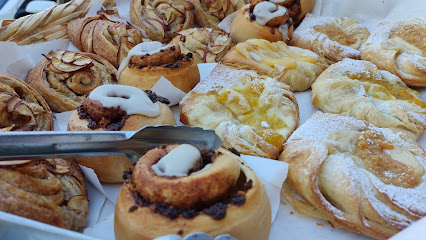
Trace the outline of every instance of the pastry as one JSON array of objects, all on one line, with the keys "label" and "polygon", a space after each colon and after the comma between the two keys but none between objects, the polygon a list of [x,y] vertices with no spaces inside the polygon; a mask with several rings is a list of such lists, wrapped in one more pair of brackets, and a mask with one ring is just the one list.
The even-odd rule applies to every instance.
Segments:
[{"label": "pastry", "polygon": [[53,115],[47,103],[36,91],[23,81],[14,77],[0,73],[0,132],[5,131],[31,131],[35,130],[40,131],[48,131],[53,130]]},{"label": "pastry", "polygon": [[332,225],[356,232],[378,239],[387,239],[398,232],[426,215],[426,207],[424,203],[424,197],[426,193],[426,153],[412,138],[402,133],[398,133],[390,129],[378,128],[367,122],[339,115],[318,112],[295,131],[284,146],[284,150],[279,159],[289,164],[289,172],[282,191],[292,206],[300,213],[322,218],[329,221]]},{"label": "pastry", "polygon": [[367,28],[363,26],[357,21],[355,19],[343,17],[329,17],[317,16],[312,14],[308,14],[303,21],[294,32],[290,44],[291,45],[311,50],[321,56],[325,58],[332,63],[340,61],[344,58],[360,59],[361,55],[360,49],[362,44],[365,43],[370,34]]},{"label": "pastry", "polygon": [[180,118],[181,122],[190,126],[195,126],[215,130],[216,134],[222,139],[222,146],[226,148],[232,147],[244,154],[276,159],[282,151],[282,145],[290,135],[298,127],[299,115],[297,101],[289,86],[274,79],[256,74],[255,71],[239,70],[218,64],[209,76],[202,81],[189,93],[182,99],[179,105],[181,111]]},{"label": "pastry", "polygon": [[105,11],[99,11],[97,16],[76,19],[71,21],[67,25],[67,33],[70,40],[77,48],[84,52],[94,53],[106,59],[117,68],[118,68],[122,60],[126,57],[129,50],[136,45],[142,42],[142,34],[140,30],[121,20],[114,17]]},{"label": "pastry", "polygon": [[226,233],[238,239],[268,239],[271,225],[271,215],[270,204],[263,185],[254,173],[241,158],[227,150],[220,148],[218,150],[206,149],[199,150],[191,145],[185,144],[158,147],[147,152],[130,171],[125,174],[126,180],[120,191],[116,205],[114,227],[116,240],[136,239],[147,240],[169,234],[176,234],[184,236],[192,232],[204,232],[214,237]]},{"label": "pastry", "polygon": [[238,43],[243,42],[249,39],[264,39],[271,42],[282,41],[288,43],[292,35],[293,29],[293,21],[289,16],[286,8],[268,1],[264,1],[256,4],[248,4],[239,10],[232,22],[230,32],[234,40]]},{"label": "pastry", "polygon": [[[311,12],[315,4],[315,0],[269,0],[269,2],[276,3],[274,4],[280,5],[288,9],[289,14],[293,21],[296,26],[303,20],[306,14]],[[259,2],[266,1],[264,0],[250,0],[251,4],[255,4]]]},{"label": "pastry", "polygon": [[195,9],[195,21],[199,26],[208,28],[219,29],[218,26],[219,22],[232,13],[244,6],[249,1],[247,0],[187,0],[194,5]]},{"label": "pastry", "polygon": [[[131,86],[106,84],[94,89],[86,100],[71,115],[68,124],[68,131],[135,131],[145,126],[152,125],[177,125],[170,108],[165,104],[168,104],[168,100],[157,95],[151,91],[142,91],[141,89]],[[131,161],[127,158],[123,156],[104,156],[100,157],[96,157],[76,158],[75,160],[80,164],[93,169],[101,182],[123,182],[123,172],[129,169],[132,165]]]},{"label": "pastry", "polygon": [[348,58],[331,66],[320,75],[312,86],[312,90],[311,95],[313,100],[313,104],[324,112],[341,114],[354,117],[361,120],[366,120],[379,127],[391,128],[397,131],[402,131],[412,135],[415,138],[419,137],[426,127],[426,104],[420,97],[418,92],[407,87],[401,79],[387,71],[380,70],[373,64],[369,62],[360,60],[353,60]]},{"label": "pastry", "polygon": [[81,230],[85,225],[86,218],[88,217],[88,205],[87,190],[82,171],[77,164],[71,161],[62,159],[49,159],[45,160],[28,160],[0,161],[0,211],[13,214],[59,227],[74,230]]},{"label": "pastry", "polygon": [[233,41],[230,35],[222,30],[217,30],[209,28],[191,28],[186,30],[180,31],[176,37],[170,42],[170,45],[179,45],[182,52],[185,55],[189,53],[192,53],[196,63],[212,63],[219,62],[220,60],[234,45]]},{"label": "pastry", "polygon": [[237,45],[232,49],[222,58],[221,63],[239,69],[251,69],[261,74],[267,75],[287,84],[290,85],[292,91],[303,91],[308,89],[318,76],[328,65],[325,60],[313,52],[309,50],[291,46],[287,46],[284,42],[280,41],[272,43],[266,40],[260,39],[251,39]]},{"label": "pastry", "polygon": [[194,7],[190,2],[183,0],[163,0],[159,1],[147,0],[133,0],[130,5],[130,16],[131,22],[144,30],[147,37],[154,41],[159,41],[165,43],[169,42],[174,37],[176,32],[193,27],[194,21]]},{"label": "pastry", "polygon": [[146,42],[138,45],[130,51],[127,58],[121,64],[117,74],[119,77],[118,83],[120,84],[138,87],[144,90],[149,90],[154,86],[161,77],[163,77],[170,81],[175,87],[186,93],[190,91],[200,80],[200,74],[196,62],[194,61],[192,53],[190,53],[183,55],[178,45],[164,45],[159,42]]},{"label": "pastry", "polygon": [[392,73],[398,76],[408,85],[422,87],[426,87],[426,17],[422,17],[401,21],[391,23],[387,22],[380,24],[367,41],[362,49],[361,58],[374,63],[379,67]]}]

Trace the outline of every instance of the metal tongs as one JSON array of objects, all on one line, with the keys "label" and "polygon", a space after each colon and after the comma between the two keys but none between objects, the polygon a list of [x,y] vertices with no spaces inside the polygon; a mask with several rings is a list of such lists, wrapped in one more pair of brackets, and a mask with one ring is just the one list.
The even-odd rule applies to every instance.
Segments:
[{"label": "metal tongs", "polygon": [[198,148],[216,149],[221,146],[221,140],[213,130],[205,130],[199,127],[177,126],[149,126],[136,131],[94,131],[72,132],[6,132],[0,134],[0,161],[9,160],[59,158],[100,156],[106,156],[123,154],[135,163],[144,154],[149,150],[165,144],[181,144],[185,143],[193,145]]}]

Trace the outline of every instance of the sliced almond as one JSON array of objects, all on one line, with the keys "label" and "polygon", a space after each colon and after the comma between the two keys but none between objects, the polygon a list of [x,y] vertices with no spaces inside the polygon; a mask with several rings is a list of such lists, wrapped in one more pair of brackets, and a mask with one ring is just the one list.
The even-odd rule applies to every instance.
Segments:
[{"label": "sliced almond", "polygon": [[84,56],[78,55],[76,55],[73,64],[77,66],[87,66],[92,63],[92,59]]},{"label": "sliced almond", "polygon": [[6,161],[0,161],[0,168],[12,168],[21,167],[30,163],[33,160],[8,160]]},{"label": "sliced almond", "polygon": [[61,60],[65,63],[73,63],[71,62],[75,61],[75,55],[77,55],[73,52],[67,52],[69,51],[65,52],[62,56],[62,59]]},{"label": "sliced almond", "polygon": [[83,66],[72,64],[68,64],[63,62],[57,58],[55,57],[53,57],[52,60],[52,65],[57,69],[63,72],[73,72],[78,70],[84,67],[85,67],[85,65]]}]

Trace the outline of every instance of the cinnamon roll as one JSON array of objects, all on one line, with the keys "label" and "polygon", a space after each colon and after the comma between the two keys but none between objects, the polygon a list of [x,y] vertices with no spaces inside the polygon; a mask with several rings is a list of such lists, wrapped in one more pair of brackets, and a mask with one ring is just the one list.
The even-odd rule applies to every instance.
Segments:
[{"label": "cinnamon roll", "polygon": [[169,234],[176,234],[184,236],[192,232],[204,232],[214,237],[226,233],[240,239],[268,239],[271,223],[271,215],[270,204],[263,185],[254,173],[241,158],[227,150],[221,148],[217,150],[205,149],[200,150],[188,144],[158,147],[146,153],[131,170],[125,174],[126,180],[120,191],[116,206],[114,226],[116,239],[120,240],[129,239],[138,239],[147,240]]},{"label": "cinnamon roll", "polygon": [[190,2],[183,0],[163,0],[159,1],[147,0],[133,0],[130,6],[130,16],[131,22],[144,30],[148,38],[154,41],[159,41],[165,43],[169,42],[174,37],[176,32],[193,27],[194,21],[194,7]]},{"label": "cinnamon roll", "polygon": [[[170,108],[165,104],[169,104],[168,100],[155,94],[153,91],[142,91],[141,89],[131,86],[107,84],[94,89],[86,100],[71,115],[68,124],[68,131],[135,131],[145,126],[166,125],[177,125]],[[100,157],[96,157],[76,158],[75,160],[80,164],[93,169],[101,182],[122,182],[123,172],[129,169],[132,165],[131,161],[127,158],[123,156],[104,156]]]},{"label": "cinnamon roll", "polygon": [[36,91],[23,81],[14,77],[0,73],[0,132],[5,131],[31,131],[35,130],[40,131],[46,131],[53,130],[53,115],[47,103]]},{"label": "cinnamon roll", "polygon": [[390,22],[381,23],[366,42],[361,54],[361,58],[374,63],[379,67],[392,73],[398,76],[408,85],[422,87],[426,87],[426,17],[422,17],[389,23]]},{"label": "cinnamon roll", "polygon": [[96,54],[106,59],[117,68],[125,57],[130,49],[143,41],[142,34],[140,30],[119,19],[115,18],[106,11],[99,11],[97,16],[76,19],[71,21],[67,24],[67,33],[70,40],[74,45],[82,51]]},{"label": "cinnamon roll", "polygon": [[135,86],[145,90],[151,89],[158,81],[162,76],[168,80],[177,88],[186,93],[190,91],[200,80],[200,74],[196,62],[194,61],[192,53],[190,53],[183,55],[178,45],[164,45],[159,42],[146,42],[138,45],[131,50],[127,58],[121,64],[117,74],[119,84]]},{"label": "cinnamon roll", "polygon": [[289,166],[288,176],[282,191],[290,203],[298,212],[327,220],[334,226],[339,227],[366,235],[376,239],[387,239],[421,218],[426,216],[426,207],[424,203],[424,197],[426,193],[426,153],[416,141],[404,134],[395,132],[391,129],[379,128],[366,122],[339,115],[318,112],[294,132],[285,145],[280,160],[287,162]]},{"label": "cinnamon roll", "polygon": [[282,41],[288,43],[292,35],[293,29],[293,21],[289,16],[286,8],[268,1],[264,1],[256,4],[248,4],[240,9],[232,22],[230,30],[232,36],[236,43],[244,42],[249,39],[264,39],[271,42]]},{"label": "cinnamon roll", "polygon": [[191,52],[196,63],[212,63],[219,62],[221,59],[234,45],[233,41],[230,35],[222,30],[218,30],[209,28],[191,28],[186,30],[180,31],[176,37],[168,44],[173,45],[179,45],[182,52],[185,55]]},{"label": "cinnamon roll", "polygon": [[[294,22],[296,26],[303,20],[306,14],[311,12],[315,4],[315,0],[269,0],[269,2],[285,7],[288,11],[290,16]],[[266,0],[250,0],[251,4],[255,4],[261,2]]]},{"label": "cinnamon roll", "polygon": [[56,51],[45,55],[45,59],[38,63],[29,73],[26,80],[31,86],[39,92],[48,103],[53,112],[61,112],[74,110],[86,99],[86,94],[102,84],[108,84],[116,82],[115,75],[115,69],[113,65],[106,60],[94,54],[89,53],[66,51]]},{"label": "cinnamon roll", "polygon": [[83,173],[77,164],[71,161],[62,159],[49,159],[45,160],[22,160],[1,162],[0,169],[0,211],[6,212],[38,221],[59,227],[74,230],[80,230],[85,226],[85,222],[88,215],[88,207],[87,190],[84,179]]}]

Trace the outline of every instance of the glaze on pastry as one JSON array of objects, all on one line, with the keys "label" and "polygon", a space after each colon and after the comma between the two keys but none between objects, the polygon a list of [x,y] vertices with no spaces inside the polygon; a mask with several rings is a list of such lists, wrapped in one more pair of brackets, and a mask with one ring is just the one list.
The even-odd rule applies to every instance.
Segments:
[{"label": "glaze on pastry", "polygon": [[[315,4],[315,0],[269,0],[269,2],[285,7],[288,11],[290,16],[294,22],[296,26],[303,20],[306,14],[311,12]],[[251,4],[255,4],[261,2],[266,0],[250,0]]]}]

